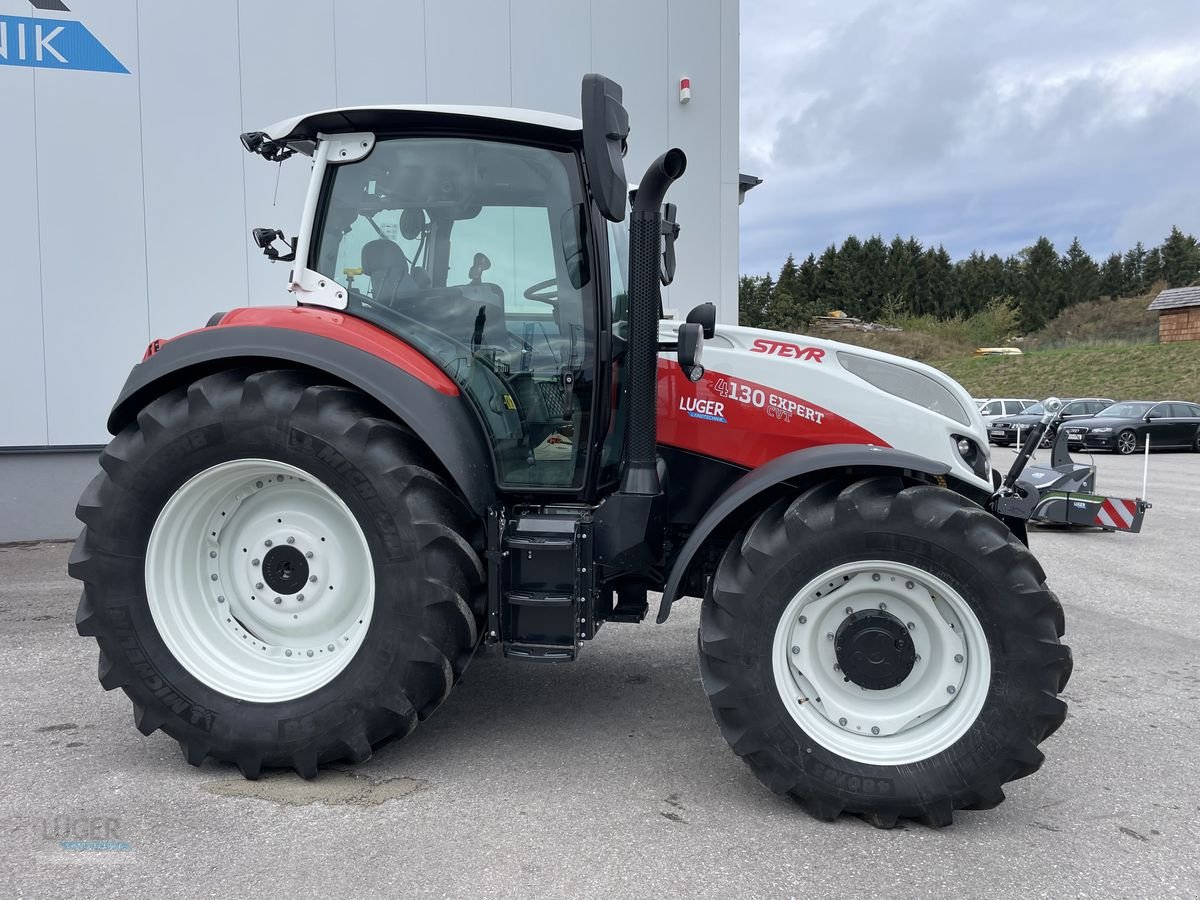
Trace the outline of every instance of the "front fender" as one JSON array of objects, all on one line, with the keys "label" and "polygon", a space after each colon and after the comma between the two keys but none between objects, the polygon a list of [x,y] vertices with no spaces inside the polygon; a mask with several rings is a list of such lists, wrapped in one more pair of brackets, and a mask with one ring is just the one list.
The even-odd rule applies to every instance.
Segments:
[{"label": "front fender", "polygon": [[153,352],[132,370],[108,419],[108,430],[114,435],[136,418],[138,411],[160,394],[209,373],[234,366],[250,365],[262,368],[298,366],[316,370],[359,389],[385,406],[429,446],[469,505],[480,517],[495,500],[494,479],[488,445],[471,404],[439,367],[410,345],[364,321],[322,310],[275,308],[236,310],[217,324],[151,347]]},{"label": "front fender", "polygon": [[790,480],[818,472],[850,468],[861,471],[916,471],[932,476],[943,476],[951,472],[948,465],[900,450],[867,445],[835,444],[800,450],[782,455],[742,476],[721,495],[696,526],[673,563],[662,594],[657,622],[665,622],[691,564],[697,553],[716,529],[732,515],[763,492]]}]

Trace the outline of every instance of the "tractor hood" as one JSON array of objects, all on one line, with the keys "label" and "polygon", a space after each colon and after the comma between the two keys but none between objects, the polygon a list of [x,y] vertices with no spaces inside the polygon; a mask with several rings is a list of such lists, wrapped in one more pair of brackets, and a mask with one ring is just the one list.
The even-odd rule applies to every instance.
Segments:
[{"label": "tractor hood", "polygon": [[[690,386],[685,378],[672,379],[666,391],[679,395],[664,397],[660,381],[660,407],[671,413],[659,440],[672,445],[672,427],[680,435],[688,435],[700,413],[717,428],[710,429],[709,438],[722,443],[720,424],[739,424],[743,434],[730,435],[728,459],[753,467],[787,450],[836,443],[859,443],[896,448],[949,465],[956,476],[991,491],[990,459],[984,423],[968,392],[939,370],[912,360],[831,340],[739,326],[718,325],[713,337],[704,342],[702,363],[705,371],[701,381]],[[662,320],[659,332],[662,342],[674,341],[680,322]],[[722,403],[722,415],[706,400]],[[964,438],[969,448],[965,455],[958,447]],[[662,372],[679,369],[673,360]]]}]

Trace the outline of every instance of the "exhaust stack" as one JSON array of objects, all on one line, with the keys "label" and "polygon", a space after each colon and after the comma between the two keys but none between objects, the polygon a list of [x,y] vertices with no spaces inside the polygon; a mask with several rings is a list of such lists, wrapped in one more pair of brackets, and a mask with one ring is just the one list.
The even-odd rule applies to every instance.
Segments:
[{"label": "exhaust stack", "polygon": [[627,351],[628,399],[625,440],[625,466],[621,483],[621,493],[654,496],[661,491],[656,460],[658,322],[661,316],[660,263],[662,240],[662,205],[667,190],[686,170],[686,156],[682,150],[674,148],[659,156],[647,169],[637,190],[632,208],[629,232],[630,285],[629,290],[629,342]]}]

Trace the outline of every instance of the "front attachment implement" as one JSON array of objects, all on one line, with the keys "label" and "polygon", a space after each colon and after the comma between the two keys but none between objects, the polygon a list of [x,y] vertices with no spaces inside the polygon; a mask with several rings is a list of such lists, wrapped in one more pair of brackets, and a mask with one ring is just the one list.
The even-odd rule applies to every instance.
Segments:
[{"label": "front attachment implement", "polygon": [[1067,449],[1068,436],[1064,429],[1058,429],[1051,454],[1051,466],[1026,468],[1028,462],[1054,420],[1061,405],[1055,398],[1044,401],[1047,412],[1026,438],[1012,466],[991,500],[991,511],[1002,519],[1023,523],[1030,521],[1072,526],[1097,527],[1110,531],[1140,532],[1145,514],[1152,504],[1141,498],[1129,499],[1100,496],[1094,493],[1095,467],[1073,463]]}]

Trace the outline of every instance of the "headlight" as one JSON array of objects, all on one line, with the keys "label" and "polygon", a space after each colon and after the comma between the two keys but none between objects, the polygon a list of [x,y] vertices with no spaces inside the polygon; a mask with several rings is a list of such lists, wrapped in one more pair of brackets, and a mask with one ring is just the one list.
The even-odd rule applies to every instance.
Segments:
[{"label": "headlight", "polygon": [[1110,427],[1098,427],[1094,428],[1088,429],[1088,433],[1098,434],[1105,433],[1111,433],[1113,429]]},{"label": "headlight", "polygon": [[988,460],[986,455],[972,439],[962,435],[953,435],[952,440],[959,455],[968,466],[980,477],[987,480],[988,476]]},{"label": "headlight", "polygon": [[836,356],[844,368],[880,390],[936,412],[964,425],[970,425],[969,415],[951,391],[928,375],[900,365],[839,351]]}]

